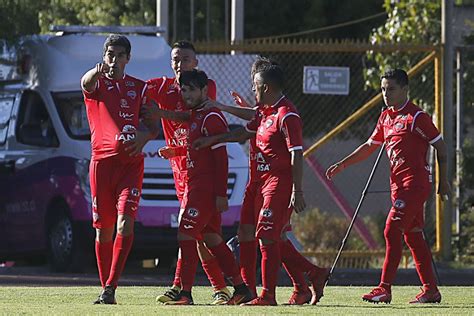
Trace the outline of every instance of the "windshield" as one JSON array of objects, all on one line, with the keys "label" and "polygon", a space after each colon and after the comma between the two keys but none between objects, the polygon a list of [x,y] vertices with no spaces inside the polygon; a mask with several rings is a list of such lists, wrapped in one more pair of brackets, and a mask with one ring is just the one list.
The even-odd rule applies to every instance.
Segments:
[{"label": "windshield", "polygon": [[87,118],[86,110],[82,93],[78,91],[76,92],[69,92],[53,93],[53,98],[57,107],[62,123],[70,137],[77,139],[90,140],[90,131]]},{"label": "windshield", "polygon": [[[72,139],[90,140],[90,130],[88,122],[86,108],[83,95],[81,91],[75,91],[71,92],[64,92],[52,93],[52,95],[59,113],[62,123],[68,134]],[[161,123],[160,126],[160,133],[156,139],[163,139],[163,134],[161,131]],[[139,129],[142,130],[146,129],[140,121]]]}]

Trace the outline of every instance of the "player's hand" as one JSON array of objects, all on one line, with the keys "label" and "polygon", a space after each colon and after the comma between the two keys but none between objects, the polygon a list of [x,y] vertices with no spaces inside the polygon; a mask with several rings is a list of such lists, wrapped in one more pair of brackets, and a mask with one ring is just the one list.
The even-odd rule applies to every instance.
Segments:
[{"label": "player's hand", "polygon": [[221,109],[222,104],[219,102],[211,99],[207,99],[207,100],[203,102],[203,109],[208,110],[212,108],[218,108],[220,111]]},{"label": "player's hand", "polygon": [[96,72],[98,73],[105,74],[109,73],[110,69],[110,68],[107,64],[103,63],[97,63],[96,66]]},{"label": "player's hand", "polygon": [[449,196],[451,195],[451,190],[449,182],[446,180],[442,181],[440,181],[438,187],[438,192],[437,192],[441,197],[442,201],[445,201],[449,200]]},{"label": "player's hand", "polygon": [[147,122],[153,122],[153,123],[161,119],[160,110],[158,105],[154,100],[150,99],[147,104],[141,107],[140,112],[140,118],[141,118]]},{"label": "player's hand", "polygon": [[234,91],[229,91],[232,97],[233,97],[234,103],[241,107],[250,108],[251,106],[240,94]]},{"label": "player's hand", "polygon": [[295,211],[296,213],[300,213],[304,211],[306,207],[306,203],[304,199],[303,192],[301,191],[293,191],[291,195],[290,203],[289,207],[292,207]]},{"label": "player's hand", "polygon": [[326,176],[328,180],[331,180],[332,177],[343,170],[344,169],[344,165],[341,163],[337,163],[332,165],[327,169],[326,174]]},{"label": "player's hand", "polygon": [[228,200],[227,196],[225,197],[217,196],[216,199],[216,208],[218,212],[224,212],[228,210]]},{"label": "player's hand", "polygon": [[141,154],[142,150],[145,145],[150,139],[150,134],[149,132],[141,131],[137,130],[135,133],[135,138],[132,140],[126,142],[127,146],[125,147],[125,151],[129,152],[129,156],[136,156],[140,154]]},{"label": "player's hand", "polygon": [[158,151],[158,153],[161,158],[168,159],[173,158],[179,156],[184,156],[186,151],[186,148],[184,147],[173,147],[163,146],[165,147],[161,147]]},{"label": "player's hand", "polygon": [[198,150],[212,146],[215,142],[213,140],[212,136],[207,136],[209,137],[201,137],[195,140],[192,144],[192,148],[196,150]]}]

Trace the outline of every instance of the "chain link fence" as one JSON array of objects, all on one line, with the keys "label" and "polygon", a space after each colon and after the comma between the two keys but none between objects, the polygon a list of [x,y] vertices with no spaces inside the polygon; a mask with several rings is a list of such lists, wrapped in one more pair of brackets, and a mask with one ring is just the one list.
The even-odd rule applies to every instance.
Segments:
[{"label": "chain link fence", "polygon": [[[366,43],[354,42],[312,42],[302,41],[281,41],[244,43],[233,45],[221,43],[195,43],[199,52],[200,68],[208,73],[209,77],[215,79],[218,87],[218,100],[227,104],[233,104],[228,90],[233,90],[238,92],[250,101],[255,99],[251,90],[250,67],[257,56],[266,56],[276,61],[284,68],[286,75],[286,84],[285,93],[297,107],[304,124],[304,140],[307,147],[319,140],[378,94],[378,90],[368,87],[366,73],[373,66],[368,54],[384,53],[411,59],[413,66],[435,50],[433,46],[373,46]],[[349,221],[344,218],[344,213],[351,215],[356,207],[375,159],[375,154],[364,162],[345,170],[330,183],[324,180],[323,173],[331,164],[338,161],[368,139],[374,128],[382,106],[381,101],[336,136],[317,148],[312,154],[307,157],[304,169],[304,189],[309,215],[316,210],[342,220],[344,224],[335,231],[324,223],[314,223],[312,219],[317,220],[322,218],[306,215],[295,215],[294,228],[305,249],[314,251],[337,249],[344,234]],[[361,219],[356,228],[362,240],[352,242],[353,249],[380,249],[384,247],[383,238],[383,228],[387,212],[390,206],[388,162],[384,154],[360,213]],[[348,93],[340,95],[328,94],[307,94],[303,92],[304,78],[304,70],[305,66],[332,67],[346,67],[349,71],[350,81]],[[434,91],[435,81],[434,63],[430,62],[410,80],[410,98],[418,100],[430,111],[434,109],[435,95]],[[428,236],[434,237],[433,209],[431,200],[428,204]],[[323,234],[331,234],[333,241],[324,243],[318,241]],[[242,123],[234,118],[228,117],[230,123]]]}]

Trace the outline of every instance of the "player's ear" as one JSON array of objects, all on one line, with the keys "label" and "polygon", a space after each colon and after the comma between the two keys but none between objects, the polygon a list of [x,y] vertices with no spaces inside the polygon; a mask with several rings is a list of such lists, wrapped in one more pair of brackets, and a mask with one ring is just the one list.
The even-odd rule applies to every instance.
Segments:
[{"label": "player's ear", "polygon": [[268,84],[263,84],[263,91],[265,92],[269,92],[270,88]]}]

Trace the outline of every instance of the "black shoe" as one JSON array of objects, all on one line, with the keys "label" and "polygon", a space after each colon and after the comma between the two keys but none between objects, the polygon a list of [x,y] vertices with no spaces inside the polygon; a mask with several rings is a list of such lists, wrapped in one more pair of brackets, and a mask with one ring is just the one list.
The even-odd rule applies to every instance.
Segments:
[{"label": "black shoe", "polygon": [[117,304],[115,297],[115,288],[111,285],[106,285],[104,289],[99,298],[100,302],[100,304]]},{"label": "black shoe", "polygon": [[249,302],[250,301],[255,298],[252,294],[248,287],[244,284],[240,284],[242,285],[234,286],[235,290],[232,297],[227,303],[227,305],[238,305]]},{"label": "black shoe", "polygon": [[99,299],[101,299],[101,295],[99,295],[97,299],[92,303],[95,304],[101,304],[101,300]]}]

